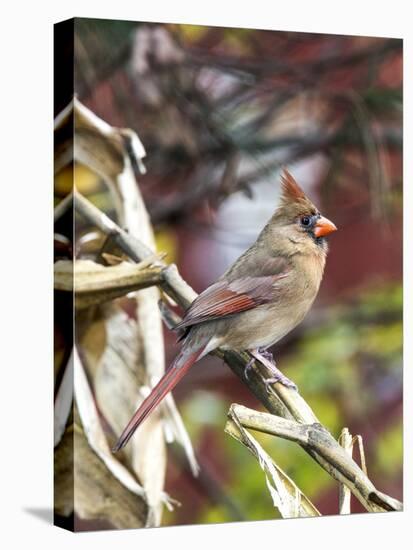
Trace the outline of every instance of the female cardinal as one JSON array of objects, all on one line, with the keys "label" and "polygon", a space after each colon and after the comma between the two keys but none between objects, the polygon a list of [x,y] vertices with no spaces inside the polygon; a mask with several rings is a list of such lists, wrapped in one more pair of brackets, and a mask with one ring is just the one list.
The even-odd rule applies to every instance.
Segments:
[{"label": "female cardinal", "polygon": [[305,194],[288,171],[284,170],[282,178],[282,193],[279,206],[256,240],[217,281],[201,293],[189,307],[177,329],[184,329],[182,349],[172,365],[137,410],[124,430],[113,450],[117,451],[125,446],[139,425],[175,386],[195,362],[216,348],[245,350],[268,367],[272,375],[266,382],[271,383],[279,382],[287,386],[296,386],[278,370],[272,360],[271,354],[265,351],[293,329],[304,318],[316,296],[322,279],[327,253],[326,236],[337,229],[333,223],[321,215],[318,210]]}]

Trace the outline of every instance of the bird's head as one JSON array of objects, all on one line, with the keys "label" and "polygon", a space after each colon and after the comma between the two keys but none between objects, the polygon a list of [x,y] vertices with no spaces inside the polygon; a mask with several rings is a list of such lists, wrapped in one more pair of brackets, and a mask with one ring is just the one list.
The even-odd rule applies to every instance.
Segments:
[{"label": "bird's head", "polygon": [[282,192],[279,206],[272,219],[275,223],[279,231],[294,245],[298,245],[298,248],[313,248],[315,245],[319,249],[326,251],[327,247],[325,237],[331,233],[337,230],[335,224],[325,217],[321,215],[318,209],[306,195],[289,172],[285,168],[282,175]]}]

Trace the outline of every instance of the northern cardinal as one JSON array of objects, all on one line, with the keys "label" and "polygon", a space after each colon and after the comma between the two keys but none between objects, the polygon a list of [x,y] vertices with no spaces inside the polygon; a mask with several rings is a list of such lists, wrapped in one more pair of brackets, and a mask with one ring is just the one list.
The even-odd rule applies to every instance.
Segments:
[{"label": "northern cardinal", "polygon": [[288,171],[284,170],[282,177],[282,192],[279,206],[252,246],[244,252],[222,276],[195,299],[175,329],[184,329],[182,349],[174,362],[135,413],[121,435],[113,450],[115,452],[125,446],[137,428],[169,392],[173,389],[194,363],[216,348],[225,349],[248,350],[252,356],[267,366],[272,375],[266,382],[271,383],[279,382],[287,386],[296,386],[277,369],[270,353],[264,351],[277,342],[301,322],[311,306],[318,292],[324,270],[328,248],[325,237],[337,229],[331,221],[322,216]]}]

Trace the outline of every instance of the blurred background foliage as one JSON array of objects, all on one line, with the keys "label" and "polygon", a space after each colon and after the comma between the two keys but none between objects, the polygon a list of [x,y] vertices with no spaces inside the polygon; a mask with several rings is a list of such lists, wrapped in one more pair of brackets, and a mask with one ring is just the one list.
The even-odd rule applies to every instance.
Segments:
[{"label": "blurred background foliage", "polygon": [[[168,251],[167,261],[176,261],[183,276],[198,292],[214,280],[251,243],[277,204],[279,167],[286,164],[326,215],[336,223],[340,230],[333,236],[325,279],[317,302],[303,324],[276,346],[275,354],[279,367],[295,382],[322,422],[338,437],[343,426],[363,436],[369,474],[380,489],[402,499],[402,41],[394,39],[195,26],[80,19],[75,22],[75,89],[80,100],[111,125],[135,129],[146,148],[146,176],[137,176],[157,235],[158,249]],[[171,447],[165,489],[183,504],[172,512],[165,512],[164,523],[179,524],[265,519],[277,516],[260,467],[243,447],[223,433],[227,408],[234,401],[258,409],[258,402],[218,359],[207,357],[174,391],[202,467],[199,479],[193,478],[177,448]],[[338,485],[295,444],[256,433],[259,442],[324,514],[335,514],[338,508]],[[77,167],[76,188],[109,214],[114,212],[104,182],[87,168]],[[61,173],[56,181],[57,201],[69,191],[70,174]],[[173,336],[165,329],[168,362],[177,352]],[[363,511],[357,502],[353,502],[352,511]]]}]

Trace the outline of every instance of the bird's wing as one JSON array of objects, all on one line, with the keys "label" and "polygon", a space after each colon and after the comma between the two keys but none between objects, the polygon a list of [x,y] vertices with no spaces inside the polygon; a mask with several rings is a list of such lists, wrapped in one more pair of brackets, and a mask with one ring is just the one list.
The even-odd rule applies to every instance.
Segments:
[{"label": "bird's wing", "polygon": [[249,310],[260,305],[270,302],[274,300],[274,292],[281,281],[288,276],[289,272],[282,272],[284,273],[269,276],[253,277],[248,276],[230,281],[222,279],[208,288],[197,297],[186,312],[182,322],[177,325],[176,329],[182,328]]},{"label": "bird's wing", "polygon": [[271,253],[268,249],[268,247],[260,246],[256,243],[244,252],[224,274],[219,280],[223,280],[232,281],[236,279],[240,279],[247,276],[260,278],[266,276],[281,276],[292,269],[291,258],[284,256],[277,252]]}]

